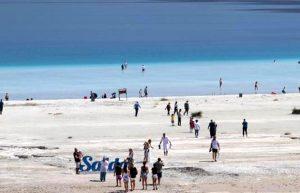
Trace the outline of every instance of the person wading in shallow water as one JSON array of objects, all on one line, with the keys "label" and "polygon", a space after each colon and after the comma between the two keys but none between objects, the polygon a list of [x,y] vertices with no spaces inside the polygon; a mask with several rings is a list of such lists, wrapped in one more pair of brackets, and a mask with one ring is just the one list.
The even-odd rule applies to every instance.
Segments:
[{"label": "person wading in shallow water", "polygon": [[215,161],[216,163],[217,159],[217,155],[220,150],[220,146],[218,141],[217,141],[215,136],[214,136],[211,142],[209,152],[212,152],[212,157],[213,161]]}]

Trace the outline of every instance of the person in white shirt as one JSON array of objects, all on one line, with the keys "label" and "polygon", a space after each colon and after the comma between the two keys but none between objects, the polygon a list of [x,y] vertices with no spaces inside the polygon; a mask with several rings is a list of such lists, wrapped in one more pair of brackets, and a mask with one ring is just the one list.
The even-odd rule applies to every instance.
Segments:
[{"label": "person in white shirt", "polygon": [[215,161],[217,161],[217,154],[220,150],[220,146],[218,141],[216,140],[216,136],[214,136],[211,142],[209,153],[210,152],[212,151],[212,157],[213,161],[217,162]]},{"label": "person in white shirt", "polygon": [[172,145],[171,142],[168,137],[167,138],[165,133],[163,133],[163,138],[162,136],[159,146],[160,149],[161,143],[163,143],[163,147],[164,155],[167,156],[168,154],[168,148],[171,148]]},{"label": "person in white shirt", "polygon": [[101,182],[105,182],[106,180],[106,174],[108,170],[108,164],[109,166],[108,159],[105,157],[103,157],[103,159],[101,163],[100,174],[100,180]]},{"label": "person in white shirt", "polygon": [[195,122],[194,131],[195,129],[195,137],[198,138],[199,133],[200,129],[200,125],[197,119]]}]

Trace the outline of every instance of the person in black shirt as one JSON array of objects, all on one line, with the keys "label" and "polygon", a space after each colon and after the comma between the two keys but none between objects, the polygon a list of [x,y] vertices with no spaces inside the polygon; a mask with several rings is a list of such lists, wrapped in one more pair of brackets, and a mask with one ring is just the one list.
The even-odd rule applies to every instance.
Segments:
[{"label": "person in black shirt", "polygon": [[131,190],[132,192],[135,188],[135,180],[138,173],[138,172],[135,166],[133,164],[131,168],[130,169],[130,173],[129,171],[130,176],[130,180]]},{"label": "person in black shirt", "polygon": [[208,128],[210,132],[210,137],[213,138],[216,134],[217,124],[212,120],[211,120],[208,126]]},{"label": "person in black shirt", "polygon": [[153,166],[151,170],[152,170],[152,174],[153,186],[153,190],[157,190],[157,185],[158,175],[158,171],[156,165],[157,164],[153,164]]},{"label": "person in black shirt", "polygon": [[3,111],[4,104],[1,98],[0,103],[0,115],[2,115],[2,111]]},{"label": "person in black shirt", "polygon": [[187,100],[184,105],[184,107],[185,111],[184,111],[183,115],[187,115],[188,117],[189,111],[189,103]]},{"label": "person in black shirt", "polygon": [[243,133],[243,137],[246,135],[247,138],[247,133],[248,123],[245,118],[242,123],[243,128],[243,132],[241,133]]},{"label": "person in black shirt", "polygon": [[79,174],[80,172],[79,173],[81,161],[82,155],[80,151],[79,152],[77,148],[75,148],[74,151],[73,155],[76,167],[75,172],[76,170],[76,174]]},{"label": "person in black shirt", "polygon": [[116,164],[115,162],[114,174],[116,177],[116,187],[118,187],[120,183],[120,188],[122,186],[121,182],[122,176],[122,170],[121,165],[118,161]]},{"label": "person in black shirt", "polygon": [[169,102],[166,107],[165,110],[167,110],[167,115],[170,115],[171,106],[170,102]]}]

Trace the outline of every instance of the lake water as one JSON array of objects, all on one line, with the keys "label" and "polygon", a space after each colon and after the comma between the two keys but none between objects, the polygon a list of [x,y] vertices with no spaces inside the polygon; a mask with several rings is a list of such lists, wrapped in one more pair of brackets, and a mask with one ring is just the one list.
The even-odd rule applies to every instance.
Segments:
[{"label": "lake water", "polygon": [[[0,93],[9,92],[13,99],[36,98],[80,98],[91,90],[95,90],[97,93],[112,92],[119,88],[126,87],[129,91],[129,96],[137,96],[138,90],[148,85],[151,96],[192,95],[220,93],[217,87],[220,76],[224,79],[223,93],[227,94],[240,92],[249,93],[253,92],[253,85],[256,80],[260,82],[260,92],[267,93],[274,91],[279,92],[285,85],[288,92],[298,92],[300,66],[297,62],[300,58],[300,1],[281,1],[277,0],[247,1],[197,1],[125,0],[97,1],[65,0],[61,1],[47,0],[20,0],[10,1],[0,0]],[[129,66],[127,71],[121,72],[120,65],[124,60],[128,60]],[[146,64],[146,73],[140,73],[141,64]]]}]

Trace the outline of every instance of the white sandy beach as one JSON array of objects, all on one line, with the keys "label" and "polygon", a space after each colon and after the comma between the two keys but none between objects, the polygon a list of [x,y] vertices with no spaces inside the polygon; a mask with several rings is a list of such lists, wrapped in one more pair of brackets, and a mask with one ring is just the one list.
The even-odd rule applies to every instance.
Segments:
[{"label": "white sandy beach", "polygon": [[[300,192],[300,115],[291,115],[292,109],[300,106],[300,94],[287,94],[285,95],[247,95],[240,99],[237,95],[215,96],[183,97],[167,97],[173,106],[175,100],[179,101],[179,107],[183,109],[183,103],[189,99],[191,112],[202,110],[203,116],[200,120],[200,138],[196,139],[193,134],[189,133],[189,118],[185,116],[181,127],[171,127],[170,119],[164,109],[167,103],[159,98],[145,98],[141,99],[131,98],[127,101],[109,100],[97,100],[93,104],[88,100],[54,100],[32,101],[10,101],[5,104],[3,114],[0,118],[0,192],[6,193],[27,192],[31,193],[40,192],[50,193],[67,192],[77,193],[90,192],[117,193],[122,192],[124,188],[116,188],[113,174],[108,174],[108,180],[104,183],[98,182],[100,174],[90,174],[74,175],[73,148],[78,147],[85,155],[90,155],[99,160],[105,155],[112,159],[116,157],[125,158],[128,154],[128,148],[133,148],[138,167],[143,158],[143,141],[152,138],[154,148],[152,155],[154,160],[160,156],[165,163],[163,174],[162,184],[157,192],[176,192],[180,193],[205,192]],[[211,162],[211,157],[208,151],[210,142],[207,126],[211,118],[218,124],[217,136],[221,146],[219,162]],[[158,150],[158,144],[164,131],[173,143],[168,157],[164,157],[162,150]],[[249,137],[243,139],[241,122],[244,117],[249,121]],[[133,104],[137,99],[140,103],[142,108],[138,117],[134,117]],[[137,192],[153,192],[151,185],[148,191],[141,191],[141,184],[137,182]],[[46,146],[39,148],[35,146]]]}]

